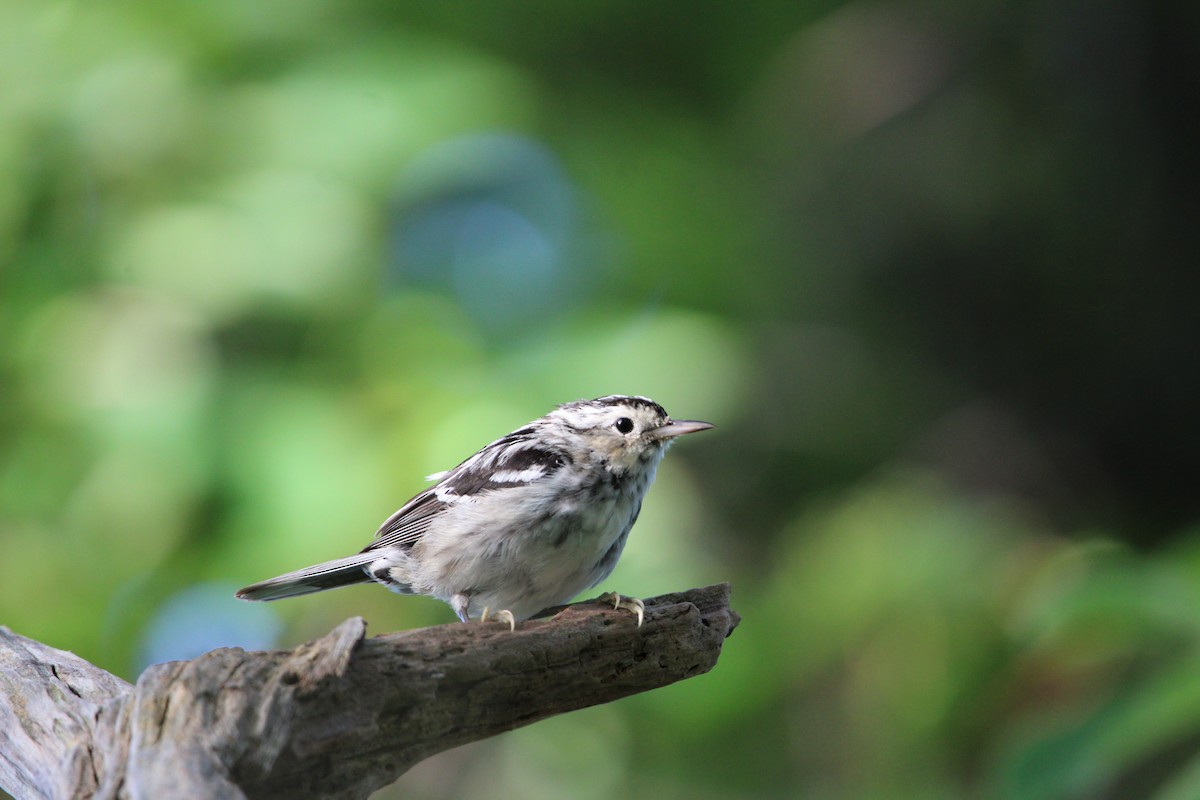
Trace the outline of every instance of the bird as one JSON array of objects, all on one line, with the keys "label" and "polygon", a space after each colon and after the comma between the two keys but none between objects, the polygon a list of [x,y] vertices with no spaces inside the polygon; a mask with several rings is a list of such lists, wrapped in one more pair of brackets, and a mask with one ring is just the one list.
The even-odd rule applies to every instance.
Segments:
[{"label": "bird", "polygon": [[[374,581],[397,593],[431,596],[446,602],[462,622],[500,620],[514,630],[517,622],[567,602],[606,579],[615,568],[666,450],[680,436],[715,427],[710,422],[671,419],[662,406],[645,396],[611,395],[561,404],[543,416],[490,443],[452,469],[426,478],[437,482],[413,497],[380,525],[373,541],[357,554],[325,562],[247,586],[236,593],[243,600],[268,601]],[[639,628],[645,615],[643,601],[611,592],[602,598],[637,615]]]}]

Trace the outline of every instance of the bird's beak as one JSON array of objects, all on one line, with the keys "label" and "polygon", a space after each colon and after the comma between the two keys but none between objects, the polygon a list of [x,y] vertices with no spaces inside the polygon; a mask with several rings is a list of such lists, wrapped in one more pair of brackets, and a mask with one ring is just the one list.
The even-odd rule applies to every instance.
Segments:
[{"label": "bird's beak", "polygon": [[713,424],[707,422],[690,420],[680,420],[671,422],[648,432],[652,437],[662,440],[671,439],[678,436],[713,428]]}]

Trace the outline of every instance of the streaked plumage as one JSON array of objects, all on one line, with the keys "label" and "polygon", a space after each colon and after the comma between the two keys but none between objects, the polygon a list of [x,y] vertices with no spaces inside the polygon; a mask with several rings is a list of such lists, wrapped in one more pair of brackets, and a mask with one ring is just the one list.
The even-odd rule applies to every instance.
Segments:
[{"label": "streaked plumage", "polygon": [[242,589],[237,596],[252,600],[272,600],[373,580],[399,593],[429,595],[447,601],[463,621],[506,609],[516,619],[525,619],[548,607],[563,604],[606,578],[616,565],[663,454],[676,436],[713,427],[708,422],[672,421],[662,407],[648,398],[616,395],[564,404],[545,416],[493,442],[451,470],[430,477],[438,482],[407,502],[381,525],[374,541],[360,553],[283,575]]}]

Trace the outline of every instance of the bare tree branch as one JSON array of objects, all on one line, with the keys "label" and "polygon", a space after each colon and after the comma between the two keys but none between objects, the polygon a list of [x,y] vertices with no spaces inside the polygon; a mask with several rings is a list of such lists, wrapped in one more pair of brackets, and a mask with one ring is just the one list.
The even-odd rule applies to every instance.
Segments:
[{"label": "bare tree branch", "polygon": [[0,629],[0,785],[19,798],[97,797],[102,798],[360,798],[391,782],[417,762],[437,752],[571,710],[606,702],[706,672],[714,666],[724,641],[740,619],[729,607],[729,586],[722,584],[646,600],[646,623],[639,629],[628,611],[605,610],[595,602],[570,605],[551,618],[521,623],[513,633],[502,623],[451,624],[366,638],[363,619],[350,618],[325,636],[290,651],[248,652],[221,648],[187,662],[172,662],[148,667],[134,687],[72,655]]},{"label": "bare tree branch", "polygon": [[131,692],[131,685],[71,654],[16,635],[0,625],[0,785],[17,797],[70,797],[96,786],[95,763],[92,750],[98,714],[106,704]]}]

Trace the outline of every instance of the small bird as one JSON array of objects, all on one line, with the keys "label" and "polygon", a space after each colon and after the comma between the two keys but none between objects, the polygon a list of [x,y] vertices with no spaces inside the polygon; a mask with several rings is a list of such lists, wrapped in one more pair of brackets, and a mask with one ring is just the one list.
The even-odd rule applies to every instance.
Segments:
[{"label": "small bird", "polygon": [[[617,563],[663,455],[676,437],[714,427],[708,422],[671,419],[661,405],[645,397],[614,395],[567,403],[490,444],[449,471],[428,476],[437,483],[413,497],[380,526],[373,542],[359,553],[282,575],[241,589],[236,596],[249,600],[275,600],[373,580],[398,593],[433,596],[449,604],[460,620],[496,618],[510,625],[565,602],[609,577]],[[642,625],[643,601],[611,593],[606,596],[617,607],[633,611]]]}]

